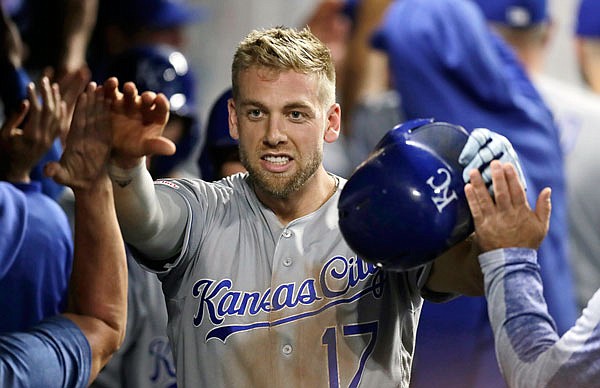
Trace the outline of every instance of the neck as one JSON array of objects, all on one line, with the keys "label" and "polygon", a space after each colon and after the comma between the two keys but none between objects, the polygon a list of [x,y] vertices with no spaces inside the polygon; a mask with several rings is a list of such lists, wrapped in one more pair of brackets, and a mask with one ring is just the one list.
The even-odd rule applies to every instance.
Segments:
[{"label": "neck", "polygon": [[338,184],[337,179],[330,175],[321,167],[302,187],[301,189],[284,198],[275,197],[264,191],[254,187],[255,193],[260,201],[274,212],[281,223],[286,226],[289,222],[313,212],[320,208],[335,192]]}]

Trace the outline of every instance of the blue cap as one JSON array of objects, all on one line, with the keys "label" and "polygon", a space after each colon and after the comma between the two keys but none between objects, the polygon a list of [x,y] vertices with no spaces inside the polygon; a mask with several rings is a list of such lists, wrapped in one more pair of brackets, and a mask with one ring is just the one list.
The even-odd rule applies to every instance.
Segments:
[{"label": "blue cap", "polygon": [[546,0],[475,0],[484,14],[485,18],[489,21],[500,23],[511,27],[522,28],[531,26],[547,20],[548,16]]},{"label": "blue cap", "polygon": [[600,38],[600,0],[582,0],[580,4],[578,14],[576,26],[576,34],[579,36],[595,38]]},{"label": "blue cap", "polygon": [[109,0],[106,10],[108,19],[120,25],[161,29],[166,28],[199,22],[207,19],[209,15],[207,8],[196,4],[191,4],[186,0]]}]

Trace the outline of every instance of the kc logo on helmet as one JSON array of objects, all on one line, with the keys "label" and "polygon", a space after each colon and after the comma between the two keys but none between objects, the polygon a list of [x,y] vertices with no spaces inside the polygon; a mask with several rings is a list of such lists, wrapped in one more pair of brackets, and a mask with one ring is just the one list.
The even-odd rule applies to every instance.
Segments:
[{"label": "kc logo on helmet", "polygon": [[442,177],[443,181],[439,184],[434,183],[435,176],[430,176],[426,182],[428,186],[432,188],[434,193],[438,195],[430,197],[437,209],[440,214],[446,206],[451,202],[458,199],[458,197],[455,191],[449,189],[450,185],[452,181],[451,174],[448,170],[440,167],[437,171],[438,177]]}]

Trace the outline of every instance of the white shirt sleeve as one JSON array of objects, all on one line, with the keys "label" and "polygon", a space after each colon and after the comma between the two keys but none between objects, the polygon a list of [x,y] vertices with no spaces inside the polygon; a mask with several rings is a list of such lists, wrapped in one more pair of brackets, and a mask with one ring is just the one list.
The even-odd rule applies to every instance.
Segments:
[{"label": "white shirt sleeve", "polygon": [[125,170],[113,165],[109,166],[109,173],[113,183],[115,202],[119,224],[125,241],[142,253],[149,259],[163,260],[176,255],[181,249],[186,222],[188,216],[188,208],[183,199],[176,196],[160,195],[156,192],[152,178],[145,166],[145,158],[140,164],[131,169]]}]

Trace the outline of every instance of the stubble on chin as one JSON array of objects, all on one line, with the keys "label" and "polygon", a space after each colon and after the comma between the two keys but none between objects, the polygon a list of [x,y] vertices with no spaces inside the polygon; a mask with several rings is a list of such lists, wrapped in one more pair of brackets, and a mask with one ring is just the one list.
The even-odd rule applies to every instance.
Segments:
[{"label": "stubble on chin", "polygon": [[293,193],[299,191],[308,180],[314,175],[321,163],[322,159],[318,154],[313,155],[308,164],[303,168],[292,175],[270,173],[257,168],[250,163],[247,153],[240,149],[240,161],[249,173],[249,178],[252,185],[257,189],[275,198],[284,199],[288,197]]}]

